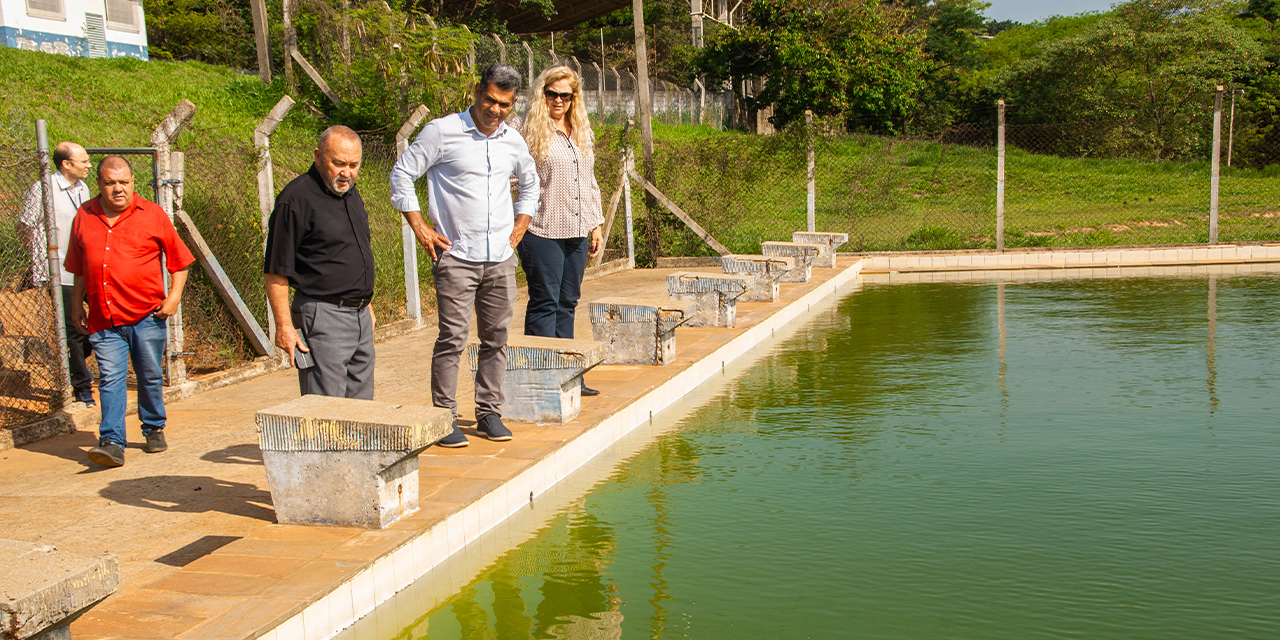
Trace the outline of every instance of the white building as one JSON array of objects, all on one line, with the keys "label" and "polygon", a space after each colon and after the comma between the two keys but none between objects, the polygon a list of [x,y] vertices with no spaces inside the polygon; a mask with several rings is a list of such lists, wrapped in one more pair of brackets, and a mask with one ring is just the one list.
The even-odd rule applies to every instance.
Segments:
[{"label": "white building", "polygon": [[3,29],[3,41],[6,46],[35,51],[85,57],[132,57],[145,60],[149,58],[143,8],[140,0],[0,0],[0,25]]}]

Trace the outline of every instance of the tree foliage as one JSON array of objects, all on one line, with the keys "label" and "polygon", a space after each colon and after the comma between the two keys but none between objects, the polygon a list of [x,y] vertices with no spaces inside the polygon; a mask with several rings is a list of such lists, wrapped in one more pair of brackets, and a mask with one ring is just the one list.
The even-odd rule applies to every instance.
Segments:
[{"label": "tree foliage", "polygon": [[[1125,126],[1114,129],[1095,128],[1093,137],[1076,137],[1072,144],[1098,146],[1097,150],[1150,154],[1156,158],[1201,156],[1204,138],[1195,122],[1204,117],[1216,85],[1225,84],[1256,74],[1265,67],[1261,46],[1245,31],[1232,22],[1222,3],[1211,0],[1132,0],[1116,8],[1077,35],[1045,44],[1041,54],[1013,65],[993,81],[992,91],[1013,103],[1023,119],[1041,122],[1072,120],[1125,120]],[[1077,147],[1073,152],[1086,154],[1090,149]]]},{"label": "tree foliage", "polygon": [[[314,102],[331,111],[336,120],[362,130],[388,130],[399,126],[418,104],[425,104],[437,115],[464,109],[471,102],[470,91],[474,78],[468,67],[467,54],[475,35],[463,28],[440,26],[429,16],[411,11],[397,10],[382,2],[365,3],[345,9],[336,8],[321,0],[306,0],[297,22],[300,49],[347,105],[347,112],[336,112],[324,97],[316,95]],[[310,81],[302,75],[301,84],[310,88]]]},{"label": "tree foliage", "polygon": [[816,115],[842,117],[850,128],[895,132],[914,103],[924,66],[921,35],[906,33],[903,28],[907,15],[899,6],[868,0],[753,0],[747,12],[747,21],[736,31],[729,31],[712,40],[698,58],[698,67],[711,83],[732,82],[747,78],[767,78],[763,90],[754,97],[758,107],[774,107],[773,123],[780,128],[804,116],[805,110],[813,110]]}]

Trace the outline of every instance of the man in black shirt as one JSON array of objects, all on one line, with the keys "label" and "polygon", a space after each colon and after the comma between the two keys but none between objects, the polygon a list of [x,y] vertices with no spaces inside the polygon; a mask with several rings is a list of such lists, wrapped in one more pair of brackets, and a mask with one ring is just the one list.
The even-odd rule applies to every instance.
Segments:
[{"label": "man in black shirt", "polygon": [[[269,224],[264,268],[268,301],[276,324],[275,345],[290,355],[298,368],[301,393],[364,399],[373,399],[374,383],[373,311],[369,305],[374,291],[374,262],[371,249],[368,214],[355,184],[363,156],[359,135],[345,126],[334,126],[322,132],[310,171],[292,181],[279,193]],[[297,291],[290,306],[288,290],[291,285]]]}]

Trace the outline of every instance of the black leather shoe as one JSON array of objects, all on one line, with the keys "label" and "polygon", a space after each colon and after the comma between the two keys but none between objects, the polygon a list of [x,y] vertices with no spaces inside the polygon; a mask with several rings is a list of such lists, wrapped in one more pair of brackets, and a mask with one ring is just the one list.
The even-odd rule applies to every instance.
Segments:
[{"label": "black leather shoe", "polygon": [[492,441],[508,441],[512,439],[512,433],[502,422],[499,416],[492,414],[487,414],[478,420],[476,428],[477,432]]},{"label": "black leather shoe", "polygon": [[581,385],[581,396],[596,396],[600,393],[598,390],[588,387],[585,383],[585,378],[583,378]]}]

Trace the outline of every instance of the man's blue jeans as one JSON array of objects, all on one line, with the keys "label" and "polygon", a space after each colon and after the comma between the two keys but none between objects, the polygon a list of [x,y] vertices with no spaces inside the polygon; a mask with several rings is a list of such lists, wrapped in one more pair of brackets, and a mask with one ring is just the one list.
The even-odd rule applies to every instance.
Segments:
[{"label": "man's blue jeans", "polygon": [[165,426],[166,416],[163,400],[163,368],[162,361],[167,341],[167,322],[150,314],[133,325],[122,325],[93,333],[89,337],[100,372],[99,399],[101,409],[100,444],[108,441],[126,448],[125,416],[127,403],[127,383],[128,363],[132,360],[137,383],[138,412],[144,436]]}]

